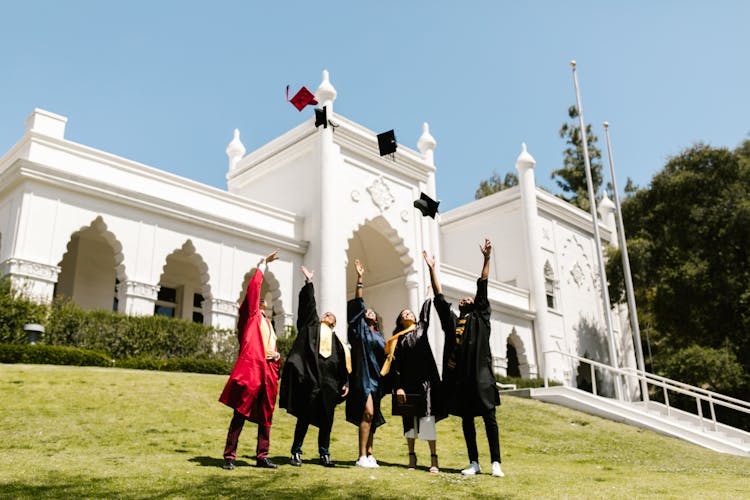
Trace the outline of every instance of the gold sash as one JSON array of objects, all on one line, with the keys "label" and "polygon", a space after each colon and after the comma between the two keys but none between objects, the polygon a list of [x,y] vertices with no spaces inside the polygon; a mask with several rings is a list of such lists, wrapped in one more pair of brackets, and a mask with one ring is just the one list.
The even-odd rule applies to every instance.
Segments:
[{"label": "gold sash", "polygon": [[385,352],[387,357],[381,370],[380,375],[384,376],[389,373],[390,368],[394,354],[395,349],[398,338],[402,335],[410,332],[416,330],[417,324],[413,324],[405,329],[395,334],[386,342],[385,347]]}]

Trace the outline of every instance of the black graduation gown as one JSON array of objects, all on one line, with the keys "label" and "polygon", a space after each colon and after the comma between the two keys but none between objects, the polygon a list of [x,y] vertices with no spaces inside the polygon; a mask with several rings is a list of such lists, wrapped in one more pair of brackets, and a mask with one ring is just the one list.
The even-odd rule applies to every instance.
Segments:
[{"label": "black graduation gown", "polygon": [[428,298],[422,306],[416,330],[402,335],[398,338],[390,371],[393,378],[393,393],[402,388],[407,394],[417,394],[424,395],[426,399],[426,405],[422,413],[403,417],[404,428],[405,432],[411,429],[414,423],[414,417],[434,416],[437,422],[447,416],[447,410],[442,392],[442,385],[436,363],[429,342],[427,333],[429,326],[431,306],[432,301]]},{"label": "black graduation gown", "polygon": [[332,340],[332,352],[330,357],[324,360],[319,357],[320,321],[315,302],[313,284],[308,281],[300,291],[297,324],[297,337],[283,367],[280,388],[280,407],[286,409],[288,413],[308,421],[312,425],[320,427],[321,422],[331,421],[336,405],[342,401],[341,394],[342,389],[347,382],[347,372],[344,347],[334,333]]},{"label": "black graduation gown", "polygon": [[[438,294],[434,300],[436,310],[440,319],[445,338],[443,358],[443,386],[448,403],[448,410],[450,414],[458,416],[480,416],[501,403],[492,368],[492,357],[490,347],[490,319],[491,311],[487,293],[487,281],[480,278],[477,282],[477,288],[473,311],[466,315],[466,321],[460,344],[456,344],[455,330],[459,319],[451,310],[451,304],[447,302],[442,294]],[[448,364],[453,349],[456,349],[456,366],[452,370]]]},{"label": "black graduation gown", "polygon": [[374,413],[372,424],[374,429],[386,423],[379,404],[384,394],[383,387],[384,378],[380,376],[381,367],[385,359],[384,349],[385,341],[381,333],[371,330],[364,318],[364,314],[367,308],[362,298],[355,298],[347,302],[348,337],[351,348],[351,359],[352,371],[350,377],[350,390],[346,403],[346,420],[355,425],[359,426],[362,420],[367,397],[372,394]]}]

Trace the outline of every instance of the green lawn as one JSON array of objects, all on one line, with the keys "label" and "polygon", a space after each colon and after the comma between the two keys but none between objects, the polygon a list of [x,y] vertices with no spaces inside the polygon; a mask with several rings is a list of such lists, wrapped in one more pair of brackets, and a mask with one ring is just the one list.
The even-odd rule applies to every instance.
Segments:
[{"label": "green lawn", "polygon": [[[303,468],[288,466],[288,455],[295,419],[277,409],[272,432],[271,458],[281,465],[276,471],[254,468],[255,424],[248,424],[241,438],[236,471],[221,470],[223,445],[232,411],[216,401],[227,377],[220,376],[98,368],[0,364],[0,498],[290,498],[403,498],[456,498],[460,497],[515,498],[750,498],[750,458],[719,454],[687,443],[555,406],[507,396],[498,411],[505,478],[494,478],[487,474],[464,478],[458,471],[468,465],[459,420],[452,417],[437,424],[441,474],[428,474],[429,456],[426,443],[418,442],[419,471],[406,470],[406,448],[399,418],[390,417],[388,398],[383,401],[388,422],[375,436],[375,454],[382,466],[378,469],[362,469],[352,466],[357,457],[356,428],[343,420],[343,406],[337,412],[331,451],[338,468],[325,469],[317,464],[317,429],[311,428],[306,442]],[[481,465],[487,471],[490,465],[482,424],[477,421]]]}]

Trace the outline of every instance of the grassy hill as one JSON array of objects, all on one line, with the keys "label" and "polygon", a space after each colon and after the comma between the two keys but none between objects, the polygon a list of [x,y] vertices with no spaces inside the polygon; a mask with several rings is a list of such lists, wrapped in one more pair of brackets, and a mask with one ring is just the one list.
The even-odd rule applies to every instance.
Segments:
[{"label": "grassy hill", "polygon": [[[382,466],[378,469],[362,469],[352,466],[357,457],[356,428],[344,420],[342,406],[337,413],[330,453],[339,466],[329,470],[317,465],[317,429],[311,427],[304,447],[306,463],[299,469],[287,464],[295,419],[277,408],[271,438],[271,458],[281,466],[275,471],[253,468],[256,426],[248,423],[240,440],[237,470],[221,470],[221,455],[232,411],[216,401],[227,377],[221,376],[99,368],[0,364],[0,498],[404,498],[456,498],[460,497],[521,498],[750,498],[750,458],[720,454],[671,438],[544,403],[507,397],[498,411],[505,478],[494,478],[487,474],[466,478],[458,472],[468,464],[459,421],[453,416],[437,424],[441,473],[428,474],[429,456],[426,443],[418,442],[419,470],[406,470],[406,447],[399,418],[390,417],[389,399],[383,399],[387,423],[375,435],[375,454]],[[487,471],[490,465],[483,427],[479,418],[477,424],[481,466]]]}]

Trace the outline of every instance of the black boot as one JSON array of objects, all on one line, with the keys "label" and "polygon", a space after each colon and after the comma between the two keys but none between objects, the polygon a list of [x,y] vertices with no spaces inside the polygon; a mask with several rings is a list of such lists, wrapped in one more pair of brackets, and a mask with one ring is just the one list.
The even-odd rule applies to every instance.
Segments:
[{"label": "black boot", "polygon": [[223,465],[222,464],[222,468],[227,470],[231,470],[235,469],[234,461],[233,460],[225,459],[225,461]]},{"label": "black boot", "polygon": [[325,454],[320,456],[320,464],[326,467],[332,468],[335,467],[335,463],[333,463],[331,459],[329,454]]},{"label": "black boot", "polygon": [[302,462],[301,455],[300,453],[292,453],[290,460],[290,464],[293,466],[300,467],[302,466]]}]

